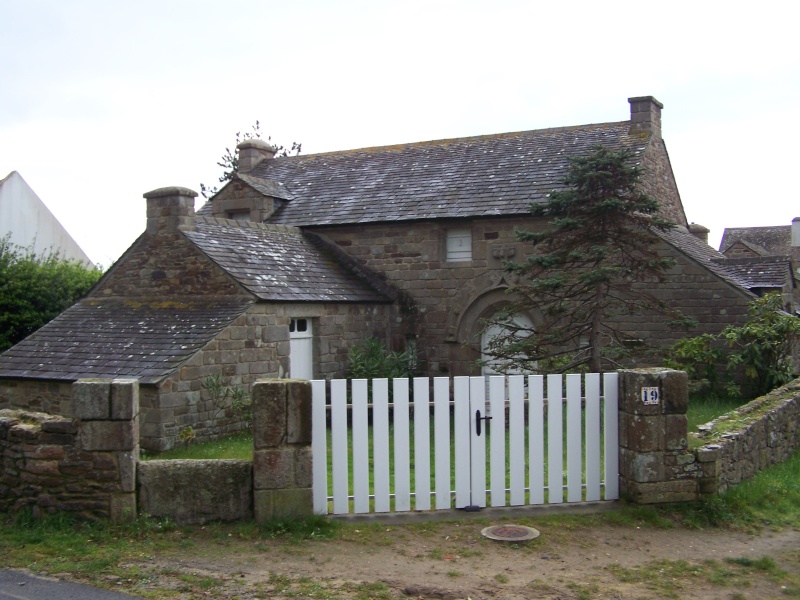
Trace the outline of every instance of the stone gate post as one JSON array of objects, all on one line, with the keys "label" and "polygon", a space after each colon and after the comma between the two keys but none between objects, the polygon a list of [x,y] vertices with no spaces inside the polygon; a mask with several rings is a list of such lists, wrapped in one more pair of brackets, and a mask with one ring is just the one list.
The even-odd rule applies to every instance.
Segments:
[{"label": "stone gate post", "polygon": [[622,495],[631,501],[643,504],[688,501],[697,499],[700,470],[693,453],[688,450],[688,426],[686,414],[688,405],[688,378],[685,372],[659,368],[626,370],[619,371],[620,490]]},{"label": "stone gate post", "polygon": [[84,379],[74,382],[72,389],[72,416],[78,423],[78,435],[80,447],[83,451],[95,454],[93,463],[99,471],[94,475],[115,485],[116,489],[110,493],[108,513],[111,520],[116,522],[136,519],[136,471],[139,455],[139,384],[137,379]]},{"label": "stone gate post", "polygon": [[257,523],[272,519],[296,516],[309,516],[313,514],[311,434],[311,386],[308,381],[279,379],[257,380],[252,387],[253,409],[253,435],[254,451],[253,464],[254,512]]}]

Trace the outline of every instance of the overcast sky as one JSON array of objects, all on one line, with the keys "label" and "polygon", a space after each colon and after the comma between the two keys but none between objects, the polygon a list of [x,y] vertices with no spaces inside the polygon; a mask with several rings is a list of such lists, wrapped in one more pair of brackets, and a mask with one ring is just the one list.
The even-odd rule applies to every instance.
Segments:
[{"label": "overcast sky", "polygon": [[787,225],[800,213],[795,177],[800,171],[800,58],[797,29],[800,6],[789,2],[722,2],[573,2],[473,1],[231,0],[223,1],[0,0],[0,178],[16,169],[94,261],[108,267],[145,229],[145,191],[176,184],[199,191],[199,183],[214,184],[222,169],[215,164],[238,131],[248,130],[257,119],[277,143],[303,142],[303,154],[362,147],[629,119],[628,96],[653,95],[663,103],[663,132],[688,219],[711,228],[711,244],[717,246],[724,227]]}]

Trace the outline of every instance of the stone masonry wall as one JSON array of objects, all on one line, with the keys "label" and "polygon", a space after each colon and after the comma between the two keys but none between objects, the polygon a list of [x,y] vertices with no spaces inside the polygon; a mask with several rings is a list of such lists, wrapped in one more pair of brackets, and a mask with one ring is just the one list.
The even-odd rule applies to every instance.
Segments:
[{"label": "stone masonry wall", "polygon": [[[704,495],[717,494],[753,476],[763,469],[786,460],[800,447],[800,379],[791,383],[749,403],[718,420],[747,419],[750,414],[759,418],[725,434],[721,438],[696,450],[697,459],[702,469],[702,478],[700,482],[700,493]],[[709,433],[713,423],[702,428]]]},{"label": "stone masonry wall", "polygon": [[[428,375],[473,375],[479,372],[476,362],[480,357],[480,333],[482,322],[509,301],[504,291],[509,282],[501,266],[506,258],[521,263],[532,250],[530,244],[517,243],[515,229],[539,229],[545,222],[532,219],[527,221],[506,219],[485,219],[468,222],[382,224],[317,230],[353,257],[384,276],[407,300],[399,306],[397,316],[392,322],[393,338],[402,344],[404,338],[415,339]],[[660,242],[659,249],[664,255],[673,257],[677,263],[663,283],[642,284],[647,290],[671,305],[683,308],[700,323],[700,327],[688,333],[717,332],[728,324],[738,324],[745,316],[750,297],[726,283],[670,246]],[[662,315],[644,314],[620,319],[620,328],[656,346],[669,344],[686,335],[687,331],[670,328]],[[445,245],[447,230],[452,227],[470,228],[472,233],[472,260],[467,262],[446,262]],[[536,324],[536,315],[531,313],[530,318]]]},{"label": "stone masonry wall", "polygon": [[107,518],[118,521],[136,517],[135,488],[135,466],[138,459],[138,383],[128,380],[84,380],[73,385],[73,418],[19,410],[0,409],[0,511],[12,513],[29,507],[35,515],[57,512],[69,512],[88,519]]},{"label": "stone masonry wall", "polygon": [[171,233],[163,232],[158,235],[143,235],[109,271],[106,277],[92,293],[94,298],[121,297],[132,300],[145,296],[150,299],[164,299],[183,296],[232,295],[248,295],[188,240],[183,233],[176,231]]},{"label": "stone masonry wall", "polygon": [[68,417],[72,416],[72,382],[36,381],[12,379],[0,379],[0,409],[11,409],[16,408],[34,412],[38,412]]},{"label": "stone masonry wall", "polygon": [[663,139],[652,139],[646,150],[640,167],[644,173],[641,182],[641,187],[643,191],[660,202],[662,215],[669,220],[679,225],[688,226],[688,224],[667,151]]},{"label": "stone masonry wall", "polygon": [[198,442],[241,429],[243,424],[216,409],[202,383],[208,376],[221,376],[227,386],[242,388],[249,395],[256,380],[264,378],[284,378],[290,375],[289,355],[290,351],[289,326],[292,318],[312,318],[314,331],[316,378],[344,377],[346,373],[348,349],[353,345],[371,336],[387,339],[393,306],[385,305],[299,303],[295,304],[260,303],[254,305],[182,366],[153,393],[147,385],[148,394],[142,396],[141,444],[146,450],[163,451],[172,448],[177,442],[180,431],[191,425]]}]

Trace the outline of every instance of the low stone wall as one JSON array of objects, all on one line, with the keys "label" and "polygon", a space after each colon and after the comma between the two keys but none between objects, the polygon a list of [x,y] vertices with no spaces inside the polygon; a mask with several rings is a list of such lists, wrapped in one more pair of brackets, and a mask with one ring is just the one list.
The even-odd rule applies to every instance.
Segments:
[{"label": "low stone wall", "polygon": [[0,409],[0,511],[12,513],[29,507],[36,515],[58,512],[69,512],[88,519],[107,518],[118,521],[136,517],[135,490],[135,466],[138,459],[138,385],[130,380],[77,382],[73,387],[72,418],[11,409]]},{"label": "low stone wall", "polygon": [[696,450],[697,459],[702,469],[699,491],[701,495],[714,495],[754,476],[760,470],[787,460],[793,452],[800,448],[800,378],[791,383],[749,403],[729,415],[707,425],[701,435],[709,436],[714,423],[723,422],[732,418],[745,421],[743,425],[725,434],[718,440],[709,443]]},{"label": "low stone wall", "polygon": [[210,521],[235,521],[253,517],[253,491],[252,462],[247,460],[154,460],[140,463],[138,469],[138,505],[140,513],[158,517],[168,517],[181,524],[204,523]]}]

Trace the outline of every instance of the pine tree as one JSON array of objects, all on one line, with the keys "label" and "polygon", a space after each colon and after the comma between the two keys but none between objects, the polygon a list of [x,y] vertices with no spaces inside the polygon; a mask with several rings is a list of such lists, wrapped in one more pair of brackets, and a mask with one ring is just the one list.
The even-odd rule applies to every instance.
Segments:
[{"label": "pine tree", "polygon": [[[630,150],[613,151],[599,145],[589,155],[571,158],[564,189],[550,194],[547,202],[531,204],[531,215],[548,220],[542,230],[518,232],[518,239],[535,247],[534,253],[521,263],[507,263],[506,268],[515,282],[509,288],[511,303],[493,322],[503,325],[505,333],[492,339],[489,354],[506,360],[509,366],[525,369],[563,371],[584,365],[596,372],[616,364],[620,358],[630,352],[632,338],[618,328],[619,317],[653,309],[665,315],[672,321],[687,325],[691,322],[636,283],[661,281],[675,262],[658,254],[654,246],[658,238],[653,231],[665,231],[675,226],[659,215],[659,203],[639,189],[641,171],[634,163]],[[525,311],[537,315],[533,331],[522,329],[512,317]]]}]

